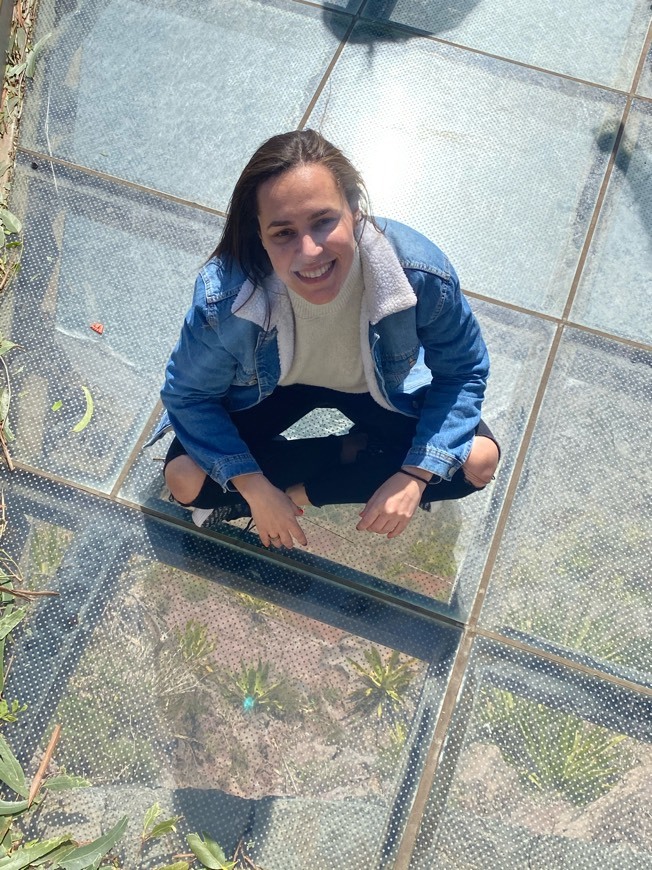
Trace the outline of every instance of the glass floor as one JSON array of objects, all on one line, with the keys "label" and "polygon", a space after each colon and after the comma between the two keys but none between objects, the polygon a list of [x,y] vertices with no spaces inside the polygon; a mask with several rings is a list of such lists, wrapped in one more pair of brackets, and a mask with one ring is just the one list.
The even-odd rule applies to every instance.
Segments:
[{"label": "glass floor", "polygon": [[[4,694],[29,709],[2,730],[27,770],[34,773],[56,723],[63,726],[54,764],[91,781],[90,787],[48,795],[27,834],[52,837],[71,828],[79,840],[93,840],[129,815],[127,832],[116,852],[123,867],[159,868],[187,851],[186,834],[204,830],[248,870],[430,870],[434,868],[652,868],[652,475],[648,458],[652,420],[652,36],[649,2],[464,0],[453,4],[414,0],[207,0],[199,5],[170,0],[40,0],[36,38],[52,33],[25,98],[11,207],[23,220],[25,244],[20,275],[0,300],[0,334],[21,346],[5,356],[11,377],[14,472],[0,469],[8,523],[0,545],[19,567],[27,589],[59,593],[37,599],[11,645],[12,664]],[[481,324],[493,362],[484,415],[501,442],[503,457],[495,480],[483,493],[421,513],[394,542],[354,531],[358,506],[307,510],[303,521],[308,547],[268,553],[241,521],[200,530],[164,495],[162,469],[167,441],[144,447],[161,412],[158,396],[165,364],[191,297],[195,273],[216,244],[233,184],[250,154],[268,135],[313,126],[348,153],[367,181],[375,211],[416,227],[448,252]],[[154,802],[181,818],[177,834],[140,846],[143,815]],[[326,410],[307,417],[288,436],[345,432],[350,421]],[[363,690],[382,668],[399,687],[396,701]],[[79,431],[90,396],[94,414]]]}]

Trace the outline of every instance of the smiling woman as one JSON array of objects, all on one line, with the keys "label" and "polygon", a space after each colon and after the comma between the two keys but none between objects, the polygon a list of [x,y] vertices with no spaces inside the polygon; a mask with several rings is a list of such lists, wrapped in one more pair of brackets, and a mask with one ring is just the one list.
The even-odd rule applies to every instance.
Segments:
[{"label": "smiling woman", "polygon": [[[287,546],[308,543],[298,520],[304,505],[363,503],[357,529],[395,537],[406,528],[415,511],[433,501],[461,498],[483,488],[492,478],[499,459],[499,447],[480,415],[488,369],[488,355],[477,323],[459,288],[458,278],[443,252],[420,234],[398,223],[371,218],[364,182],[344,154],[313,130],[284,133],[265,142],[253,155],[235,186],[222,239],[197,278],[193,303],[167,367],[162,396],[168,419],[176,435],[166,458],[165,477],[176,501],[193,509],[193,519],[200,525],[215,508],[222,520],[251,515],[264,546]],[[287,440],[278,436],[315,408],[334,408],[354,424],[346,436]]]}]

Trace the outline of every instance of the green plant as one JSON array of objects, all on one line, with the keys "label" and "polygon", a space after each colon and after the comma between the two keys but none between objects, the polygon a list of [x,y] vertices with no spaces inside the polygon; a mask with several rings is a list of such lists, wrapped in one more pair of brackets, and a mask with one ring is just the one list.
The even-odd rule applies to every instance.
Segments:
[{"label": "green plant", "polygon": [[243,592],[234,591],[234,595],[240,607],[251,611],[256,617],[269,616],[279,616],[282,612],[280,608],[269,602]]},{"label": "green plant", "polygon": [[187,840],[192,851],[204,867],[210,870],[236,870],[237,862],[227,860],[223,849],[204,830],[201,837],[195,833],[188,835]]},{"label": "green plant", "polygon": [[282,679],[270,684],[269,676],[270,668],[269,663],[263,663],[259,660],[256,666],[248,666],[243,663],[239,672],[228,672],[222,686],[223,695],[230,701],[236,704],[248,713],[258,710],[265,710],[270,713],[279,714],[285,712],[287,706]]},{"label": "green plant", "polygon": [[19,701],[14,700],[10,703],[2,697],[0,700],[0,721],[8,722],[13,722],[17,721],[19,715],[27,710],[27,705],[23,704],[21,705]]},{"label": "green plant", "polygon": [[610,790],[631,766],[631,756],[625,744],[626,736],[614,733],[605,728],[587,723],[573,715],[553,710],[541,704],[519,697],[508,691],[491,687],[482,694],[481,719],[506,761],[516,769],[525,785],[542,792],[556,792],[577,806],[585,806]]},{"label": "green plant", "polygon": [[175,630],[175,638],[184,661],[193,671],[201,673],[209,673],[213,671],[211,656],[215,649],[215,643],[208,637],[208,627],[194,620],[188,620],[183,631]]},{"label": "green plant", "polygon": [[349,694],[349,700],[353,702],[353,713],[363,717],[374,715],[379,720],[385,717],[394,721],[405,700],[405,695],[417,672],[413,667],[417,660],[413,659],[401,662],[399,651],[393,650],[384,664],[377,647],[372,647],[363,653],[367,663],[366,667],[347,657],[347,660],[360,678],[362,685]]},{"label": "green plant", "polygon": [[60,566],[67,548],[73,535],[69,530],[47,523],[42,523],[33,527],[30,535],[26,571],[29,570],[30,574],[39,577],[53,575]]}]

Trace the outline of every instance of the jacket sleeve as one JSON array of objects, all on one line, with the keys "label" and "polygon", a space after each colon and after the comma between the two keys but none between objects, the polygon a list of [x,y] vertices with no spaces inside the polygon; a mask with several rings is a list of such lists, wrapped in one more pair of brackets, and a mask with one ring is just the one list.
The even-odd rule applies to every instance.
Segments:
[{"label": "jacket sleeve", "polygon": [[433,377],[425,395],[413,443],[404,463],[423,468],[445,479],[450,479],[468,457],[476,428],[480,420],[482,402],[489,371],[489,357],[478,323],[460,289],[457,276],[452,269],[449,278],[444,279],[425,272],[411,276],[417,284],[417,333],[424,350],[424,360]]},{"label": "jacket sleeve", "polygon": [[168,362],[161,398],[175,433],[191,458],[211,477],[225,489],[233,489],[233,485],[227,485],[230,478],[236,475],[261,471],[224,407],[223,398],[233,381],[237,362],[220,340],[219,325],[210,323],[206,311],[206,291],[201,274],[196,280],[193,304],[185,319],[181,334]]}]

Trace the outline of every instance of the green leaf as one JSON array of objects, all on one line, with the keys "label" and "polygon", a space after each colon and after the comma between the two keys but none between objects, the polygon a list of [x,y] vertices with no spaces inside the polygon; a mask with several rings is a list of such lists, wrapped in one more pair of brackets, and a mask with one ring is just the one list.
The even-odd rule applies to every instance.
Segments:
[{"label": "green leaf", "polygon": [[8,351],[15,347],[18,347],[19,345],[7,339],[0,339],[0,356],[5,354]]},{"label": "green leaf", "polygon": [[64,403],[60,400],[58,400],[53,403],[51,410],[55,412],[60,410]]},{"label": "green leaf", "polygon": [[20,849],[1,859],[0,860],[0,870],[20,870],[23,868],[31,866],[35,860],[51,853],[64,843],[69,842],[70,838],[67,834],[53,839],[42,841],[38,841],[29,846]]},{"label": "green leaf", "polygon": [[145,837],[149,828],[153,825],[156,819],[163,811],[159,803],[155,802],[146,812],[143,823],[142,837]]},{"label": "green leaf", "polygon": [[8,68],[5,73],[5,76],[8,78],[18,75],[24,71],[28,63],[24,62]]},{"label": "green leaf", "polygon": [[5,422],[8,414],[10,402],[10,395],[9,391],[7,387],[2,387],[0,390],[0,422]]},{"label": "green leaf", "polygon": [[27,39],[27,34],[25,28],[19,25],[16,30],[14,38],[14,45],[20,54],[25,50]]},{"label": "green leaf", "polygon": [[70,842],[61,846],[52,852],[40,859],[34,861],[29,866],[41,866],[47,863],[51,866],[56,866],[56,863],[69,854],[78,847],[72,842]]},{"label": "green leaf", "polygon": [[77,433],[83,431],[89,423],[93,415],[94,409],[94,404],[92,396],[90,392],[86,386],[82,386],[86,399],[86,410],[84,415],[80,421],[73,427],[72,431]]},{"label": "green leaf", "polygon": [[29,794],[29,790],[26,785],[24,772],[9,746],[3,735],[0,733],[0,779],[14,791],[22,797],[27,798]]},{"label": "green leaf", "polygon": [[0,619],[0,639],[5,638],[22,620],[26,614],[26,608],[19,608],[9,613],[6,611],[10,608],[7,608]]},{"label": "green leaf", "polygon": [[12,802],[0,800],[0,816],[10,816],[22,812],[28,808],[28,802],[27,800]]},{"label": "green leaf", "polygon": [[38,55],[42,50],[44,45],[50,38],[52,34],[48,33],[38,41],[26,55],[26,62],[25,77],[32,78],[34,74],[36,61]]},{"label": "green leaf", "polygon": [[222,849],[204,830],[202,833],[204,840],[196,833],[188,835],[187,841],[191,849],[196,856],[208,870],[234,870],[235,866],[235,862],[228,862]]},{"label": "green leaf", "polygon": [[185,861],[181,861],[173,864],[166,865],[156,869],[159,870],[189,870],[189,864]]},{"label": "green leaf", "polygon": [[181,817],[174,817],[163,821],[154,826],[152,830],[147,834],[145,839],[149,840],[164,836],[168,834],[176,832],[176,826]]},{"label": "green leaf", "polygon": [[22,228],[22,224],[19,218],[7,209],[0,207],[0,220],[6,232],[11,233],[20,233]]},{"label": "green leaf", "polygon": [[82,777],[69,774],[62,773],[51,777],[45,781],[43,787],[54,792],[77,788],[83,788],[91,786],[91,782]]},{"label": "green leaf", "polygon": [[[58,862],[58,866],[64,870],[87,870],[108,853],[122,837],[128,824],[128,817],[125,816],[106,834],[87,845],[77,848],[66,857]],[[4,869],[0,865],[0,870]]]},{"label": "green leaf", "polygon": [[3,637],[0,641],[0,696],[4,690],[5,677],[4,662],[4,656],[5,640]]}]

